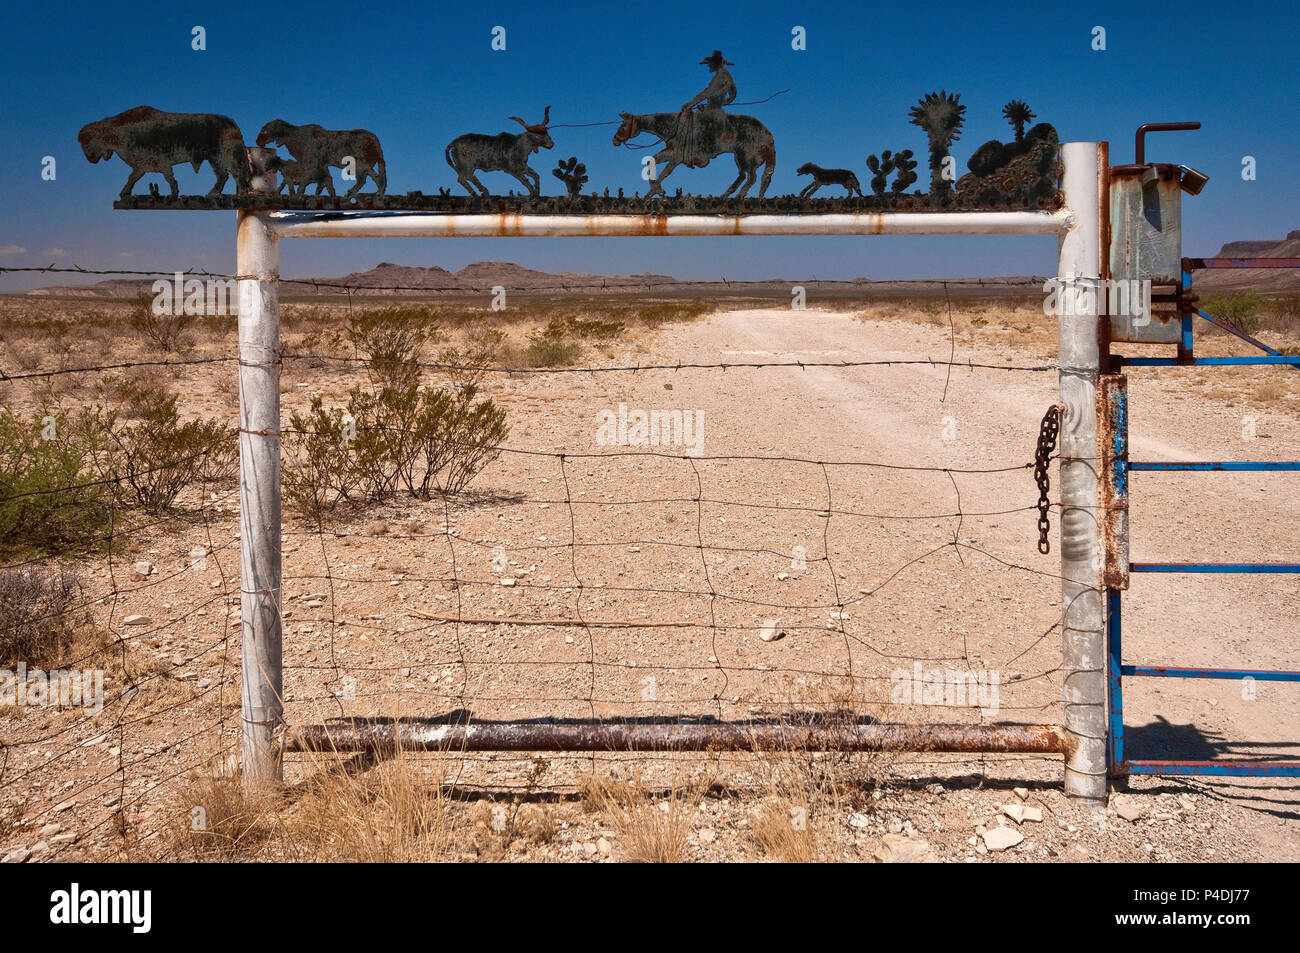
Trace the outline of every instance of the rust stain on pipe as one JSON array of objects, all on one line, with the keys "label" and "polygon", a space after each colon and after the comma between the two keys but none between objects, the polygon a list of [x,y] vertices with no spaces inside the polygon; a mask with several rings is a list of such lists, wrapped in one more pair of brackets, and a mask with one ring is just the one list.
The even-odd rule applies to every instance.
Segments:
[{"label": "rust stain on pipe", "polygon": [[284,739],[286,752],[343,752],[409,750],[424,751],[622,751],[630,752],[815,750],[901,752],[1070,754],[1072,744],[1063,728],[1053,725],[1008,725],[1004,726],[857,724],[797,724],[702,722],[487,722],[460,724],[358,720],[352,722],[291,728]]}]

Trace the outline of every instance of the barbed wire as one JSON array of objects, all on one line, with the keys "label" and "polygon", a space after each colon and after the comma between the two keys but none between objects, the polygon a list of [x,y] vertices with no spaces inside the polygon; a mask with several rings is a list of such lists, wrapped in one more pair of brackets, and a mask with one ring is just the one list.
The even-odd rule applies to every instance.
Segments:
[{"label": "barbed wire", "polygon": [[[420,501],[394,495],[332,512],[289,513],[281,528],[285,579],[276,600],[283,627],[286,720],[290,724],[374,716],[400,708],[466,710],[481,718],[521,712],[534,717],[638,717],[646,714],[733,719],[737,711],[778,718],[818,703],[811,684],[839,681],[857,704],[893,710],[888,691],[905,665],[943,666],[973,672],[993,664],[983,656],[994,647],[1023,669],[1004,684],[998,710],[1025,716],[1059,711],[1059,662],[1044,643],[1060,622],[1010,634],[993,646],[975,645],[961,623],[927,632],[917,627],[915,592],[946,558],[941,571],[1060,581],[1060,577],[963,538],[969,527],[1035,510],[1032,485],[1012,482],[1033,468],[1027,437],[1025,462],[995,466],[941,466],[887,459],[829,459],[777,453],[693,454],[652,448],[573,452],[451,440],[449,444],[519,461],[531,477],[522,491],[494,497],[459,491]],[[82,558],[106,562],[106,577],[91,576],[84,595],[55,612],[0,619],[0,643],[11,628],[88,614],[112,637],[68,655],[64,668],[113,664],[117,679],[94,720],[59,712],[6,729],[0,748],[0,802],[62,800],[79,837],[52,847],[51,860],[111,843],[156,839],[163,853],[181,850],[163,836],[187,810],[172,798],[179,779],[223,762],[237,747],[244,723],[227,697],[240,668],[230,657],[230,628],[242,623],[240,578],[226,572],[221,558],[238,547],[240,527],[230,480],[213,488],[203,467],[201,484],[166,514],[143,514],[111,494],[107,533]],[[623,488],[614,499],[583,499],[588,476],[653,464],[679,471],[684,491]],[[636,367],[526,369],[557,373],[882,366],[946,362],[910,361],[644,365]],[[436,531],[370,533],[350,525],[377,506],[442,516]],[[189,536],[191,561],[137,578],[122,578],[147,536],[165,547]],[[0,506],[121,485],[122,475],[0,494]],[[502,792],[517,788],[490,757],[448,750],[453,786],[473,764]],[[900,481],[898,492],[927,500],[917,513],[890,506],[878,487],[840,481],[869,470]],[[677,529],[658,533],[645,521],[622,531],[606,514],[651,506],[675,516]],[[999,486],[1000,500],[1024,491],[1024,506],[969,507],[962,496],[966,481]],[[105,373],[129,367],[211,364],[234,357],[39,371],[7,379],[70,373]],[[536,561],[485,575],[479,562],[497,549]],[[964,702],[941,698],[933,714],[985,722],[987,716]],[[775,540],[793,531],[810,541],[797,569]],[[291,466],[297,439],[337,435],[289,426],[279,431]],[[593,768],[619,756],[559,752],[548,758]],[[539,525],[531,507],[555,507],[559,535]],[[360,565],[356,544],[365,538],[387,565]],[[360,358],[286,353],[284,360],[334,360],[359,370]],[[763,486],[775,466],[792,485],[784,498]],[[0,573],[37,571],[43,561],[26,554]],[[124,626],[125,613],[153,614],[164,605],[165,620]],[[779,654],[748,652],[772,628]],[[441,559],[443,566],[391,568],[396,561]],[[722,493],[709,490],[721,468],[734,468]],[[484,504],[518,515],[518,522],[493,519]],[[430,370],[483,370],[475,365],[420,364]],[[210,449],[148,470],[184,467]],[[358,429],[410,435],[412,430],[361,424]],[[619,548],[641,555],[640,562],[611,556]],[[943,618],[942,606],[923,606],[928,618]],[[953,502],[935,506],[930,499],[948,492]],[[546,475],[555,489],[530,490]],[[730,529],[719,517],[745,515]],[[644,695],[646,676],[659,688]]]}]

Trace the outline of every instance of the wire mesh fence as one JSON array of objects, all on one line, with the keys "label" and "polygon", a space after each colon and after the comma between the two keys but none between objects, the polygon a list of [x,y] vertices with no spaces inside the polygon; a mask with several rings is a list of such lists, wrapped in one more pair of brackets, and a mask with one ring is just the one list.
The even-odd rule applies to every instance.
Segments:
[{"label": "wire mesh fence", "polygon": [[[289,507],[282,528],[285,714],[288,726],[371,722],[713,722],[792,725],[837,714],[874,723],[988,725],[1060,722],[1059,574],[1034,551],[1033,433],[998,452],[999,463],[928,463],[902,443],[887,457],[868,459],[845,446],[818,458],[779,451],[714,454],[679,446],[538,448],[550,438],[473,445],[490,465],[463,490],[344,497],[315,513]],[[99,672],[103,690],[90,705],[17,704],[6,711],[0,757],[0,802],[12,812],[39,800],[66,829],[50,836],[53,857],[130,825],[137,839],[157,838],[187,809],[166,799],[171,786],[191,772],[234,767],[240,736],[238,512],[236,479],[194,466],[192,457],[160,460],[159,470],[190,467],[193,477],[166,507],[139,506],[129,492],[140,468],[28,491],[11,478],[0,496],[0,511],[34,493],[101,510],[95,531],[57,556],[14,548],[0,571],[6,580],[72,563],[80,575],[76,595],[45,614],[7,606],[6,633],[74,618],[81,635],[50,663],[63,673]],[[741,369],[756,379],[818,367],[855,374],[926,364],[952,372],[1038,375],[1054,365],[958,361],[954,350],[947,362],[924,358],[871,361],[646,362],[534,368],[411,360],[422,386],[451,388],[468,372],[512,387],[560,373],[614,380],[680,380]],[[505,791],[565,788],[596,762],[650,762],[673,754],[548,753],[553,766],[542,782],[531,773],[532,755],[444,751],[459,783]],[[365,356],[287,351],[282,355],[286,389],[328,372],[334,385],[375,386]],[[149,367],[181,373],[234,358],[204,357],[3,372],[14,386]],[[421,432],[358,418],[350,435],[283,426],[286,470],[299,464],[304,439],[337,440],[339,456],[369,427],[394,429],[395,447]],[[66,679],[15,656],[29,689],[38,669],[49,686]],[[309,756],[289,755],[289,776],[310,768]],[[112,491],[89,502],[74,494],[94,484]],[[713,750],[714,762],[741,764],[747,756]]]}]

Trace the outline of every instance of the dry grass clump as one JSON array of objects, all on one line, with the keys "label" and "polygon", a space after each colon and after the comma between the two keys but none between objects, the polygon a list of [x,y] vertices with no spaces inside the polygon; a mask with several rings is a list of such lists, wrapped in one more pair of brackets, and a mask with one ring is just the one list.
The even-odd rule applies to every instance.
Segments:
[{"label": "dry grass clump", "polygon": [[592,775],[582,778],[580,790],[586,809],[603,814],[618,834],[629,861],[644,863],[677,863],[682,862],[699,796],[694,789],[670,790],[665,793],[650,793],[639,779],[628,780]]},{"label": "dry grass clump", "polygon": [[249,796],[237,774],[215,764],[190,777],[174,797],[171,835],[162,849],[160,859],[252,861],[285,860],[304,862],[427,862],[447,859],[456,845],[459,825],[440,778],[421,775],[410,758],[401,752],[361,773],[352,773],[333,763],[321,763],[311,779],[296,789],[260,796]]}]

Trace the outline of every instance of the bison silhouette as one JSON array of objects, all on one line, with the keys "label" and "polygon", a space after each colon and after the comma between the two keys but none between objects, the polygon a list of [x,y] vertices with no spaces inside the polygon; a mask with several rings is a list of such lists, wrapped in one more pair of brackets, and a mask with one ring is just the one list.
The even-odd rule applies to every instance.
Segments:
[{"label": "bison silhouette", "polygon": [[151,171],[162,174],[170,187],[172,198],[177,197],[179,189],[172,172],[174,165],[190,164],[196,173],[204,161],[209,162],[216,176],[216,182],[208,195],[220,194],[228,178],[234,176],[238,194],[247,192],[251,176],[251,169],[240,130],[233,120],[223,115],[203,113],[194,114],[165,112],[148,106],[139,106],[114,116],[88,124],[79,131],[78,140],[87,159],[92,163],[110,159],[116,153],[130,166],[131,172],[120,194],[126,200],[137,180]]}]

